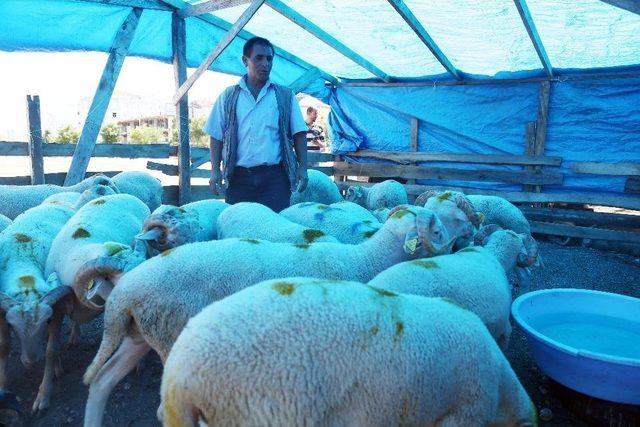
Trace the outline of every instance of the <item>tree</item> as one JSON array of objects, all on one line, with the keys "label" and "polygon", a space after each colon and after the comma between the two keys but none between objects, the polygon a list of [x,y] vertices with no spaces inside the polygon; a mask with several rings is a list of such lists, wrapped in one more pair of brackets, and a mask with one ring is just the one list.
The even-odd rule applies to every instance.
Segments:
[{"label": "tree", "polygon": [[71,125],[67,125],[59,130],[58,133],[56,142],[67,143],[77,143],[80,137],[80,133],[78,129]]},{"label": "tree", "polygon": [[139,127],[133,130],[130,137],[131,141],[135,143],[142,144],[148,144],[154,142],[158,142],[164,140],[163,130],[159,128],[155,127],[146,127]]},{"label": "tree", "polygon": [[43,138],[45,143],[49,143],[52,142],[52,132],[49,130],[45,130],[44,133]]},{"label": "tree", "polygon": [[190,140],[192,146],[208,147],[208,136],[203,130],[206,121],[205,117],[197,117],[190,120],[189,124]]},{"label": "tree", "polygon": [[117,124],[113,123],[107,125],[102,128],[100,133],[102,137],[103,143],[115,143],[119,141],[120,137],[120,130]]}]

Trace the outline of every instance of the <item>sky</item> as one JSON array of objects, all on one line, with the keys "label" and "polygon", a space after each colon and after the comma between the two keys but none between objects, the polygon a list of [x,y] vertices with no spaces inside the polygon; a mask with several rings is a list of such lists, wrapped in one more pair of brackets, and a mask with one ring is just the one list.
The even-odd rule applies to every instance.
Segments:
[{"label": "sky", "polygon": [[[107,58],[106,53],[87,52],[46,53],[39,52],[0,52],[0,68],[2,75],[0,82],[0,140],[19,141],[27,141],[28,130],[26,104],[26,95],[40,95],[42,129],[56,131],[63,125],[84,122],[84,118],[78,119],[78,106],[83,98],[93,98]],[[147,59],[127,57],[120,73],[114,92],[114,96],[120,93],[142,96],[146,101],[157,100],[159,105],[170,103],[175,91],[173,69],[171,65]],[[215,72],[207,71],[189,91],[189,100],[208,100],[212,104],[225,87],[235,83],[239,77]],[[190,75],[195,69],[189,69]]]}]

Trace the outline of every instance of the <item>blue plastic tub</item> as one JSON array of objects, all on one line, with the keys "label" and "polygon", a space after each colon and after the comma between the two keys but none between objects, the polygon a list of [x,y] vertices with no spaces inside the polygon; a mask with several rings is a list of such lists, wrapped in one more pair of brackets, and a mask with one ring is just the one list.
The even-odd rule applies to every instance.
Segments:
[{"label": "blue plastic tub", "polygon": [[534,358],[539,366],[547,375],[563,385],[587,395],[610,401],[628,404],[640,405],[640,299],[611,293],[576,289],[549,289],[527,293],[517,298],[512,305],[512,316],[525,332]]}]

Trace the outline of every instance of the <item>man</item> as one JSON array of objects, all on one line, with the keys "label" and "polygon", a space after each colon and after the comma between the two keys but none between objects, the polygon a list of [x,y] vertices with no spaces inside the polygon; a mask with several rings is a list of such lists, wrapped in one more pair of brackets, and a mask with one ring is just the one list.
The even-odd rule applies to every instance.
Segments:
[{"label": "man", "polygon": [[305,122],[308,128],[306,133],[307,145],[307,150],[320,150],[324,148],[324,143],[323,145],[324,138],[322,135],[323,130],[321,126],[315,125],[318,113],[316,109],[310,106],[306,111],[306,117]]},{"label": "man", "polygon": [[217,196],[226,188],[225,201],[230,204],[246,201],[262,203],[277,212],[289,206],[291,191],[304,191],[308,181],[307,171],[306,126],[296,98],[289,88],[277,85],[269,80],[274,58],[274,47],[265,38],[253,37],[244,44],[242,60],[248,72],[237,84],[226,89],[216,102],[203,130],[210,135],[210,148],[212,167],[210,186]]}]

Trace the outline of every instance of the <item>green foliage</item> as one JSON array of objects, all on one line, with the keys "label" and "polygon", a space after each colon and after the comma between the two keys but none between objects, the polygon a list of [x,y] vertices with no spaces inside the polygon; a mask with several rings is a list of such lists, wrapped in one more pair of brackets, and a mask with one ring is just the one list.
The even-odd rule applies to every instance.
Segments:
[{"label": "green foliage", "polygon": [[112,123],[103,127],[100,132],[102,139],[104,143],[115,143],[119,141],[120,137],[120,130],[118,124]]},{"label": "green foliage", "polygon": [[77,143],[79,139],[80,135],[80,131],[72,125],[67,125],[59,130],[57,135],[56,142],[65,143]]},{"label": "green foliage", "polygon": [[[189,120],[189,129],[190,145],[192,146],[209,148],[209,137],[202,129],[206,121],[206,117],[197,117]],[[177,124],[174,125],[171,130],[171,141],[176,144],[178,143],[178,133]]]},{"label": "green foliage", "polygon": [[45,130],[43,135],[43,139],[45,143],[53,142],[52,141],[52,132],[49,130]]},{"label": "green foliage", "polygon": [[130,138],[131,142],[141,144],[150,144],[148,143],[163,141],[165,138],[163,134],[163,130],[161,128],[153,127],[139,127],[132,130],[130,134]]}]

